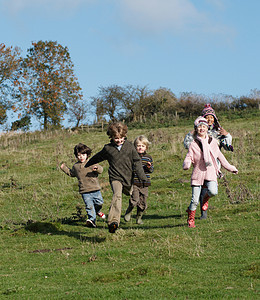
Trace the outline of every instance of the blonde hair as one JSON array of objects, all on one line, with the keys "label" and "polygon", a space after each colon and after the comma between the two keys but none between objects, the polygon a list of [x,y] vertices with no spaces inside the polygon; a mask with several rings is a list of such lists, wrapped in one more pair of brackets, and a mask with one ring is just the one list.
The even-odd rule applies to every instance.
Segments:
[{"label": "blonde hair", "polygon": [[137,137],[136,138],[134,141],[134,146],[137,147],[138,142],[139,142],[145,145],[147,150],[148,148],[151,143],[151,141],[150,143],[146,136],[142,135],[141,135]]}]

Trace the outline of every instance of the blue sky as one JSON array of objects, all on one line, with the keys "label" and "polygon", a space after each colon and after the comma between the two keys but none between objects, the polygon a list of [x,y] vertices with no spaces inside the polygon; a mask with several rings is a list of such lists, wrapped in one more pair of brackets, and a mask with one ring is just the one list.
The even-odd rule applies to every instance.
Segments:
[{"label": "blue sky", "polygon": [[183,92],[190,92],[207,95],[222,94],[237,96],[248,95],[252,89],[260,89],[260,0],[255,0],[0,0],[0,10],[1,42],[8,46],[17,46],[21,48],[24,56],[33,41],[46,40],[52,40],[68,47],[73,62],[75,66],[75,74],[78,78],[85,100],[97,95],[99,86],[107,86],[115,84],[123,86],[128,84],[146,86],[151,89],[162,87],[168,88],[178,96]]}]

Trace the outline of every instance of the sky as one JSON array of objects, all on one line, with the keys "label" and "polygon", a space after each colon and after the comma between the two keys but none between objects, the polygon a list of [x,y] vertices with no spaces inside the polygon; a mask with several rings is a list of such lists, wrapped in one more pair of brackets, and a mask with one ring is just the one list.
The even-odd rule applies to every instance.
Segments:
[{"label": "sky", "polygon": [[74,67],[74,71],[83,92],[84,99],[88,100],[92,97],[98,95],[98,88],[114,85],[125,86],[130,84],[136,86],[145,86],[153,90],[163,87],[169,89],[178,97],[184,92],[189,92],[206,95],[223,94],[238,97],[250,94],[251,90],[260,88],[260,0],[254,0],[0,0],[0,15],[1,37],[0,42],[8,46],[19,46],[25,58],[28,49],[32,46],[32,42],[43,41],[55,41],[68,48]]}]

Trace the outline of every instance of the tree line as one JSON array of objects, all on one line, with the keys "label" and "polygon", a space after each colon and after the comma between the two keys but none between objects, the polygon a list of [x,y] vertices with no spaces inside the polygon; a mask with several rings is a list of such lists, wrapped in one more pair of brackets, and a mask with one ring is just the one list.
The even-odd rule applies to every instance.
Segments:
[{"label": "tree line", "polygon": [[[18,113],[19,118],[12,123],[11,130],[21,129],[28,130],[33,116],[37,118],[44,130],[52,128],[60,128],[62,120],[66,114],[71,122],[75,122],[75,127],[79,127],[80,123],[87,122],[86,118],[89,107],[88,100],[84,99],[78,80],[74,73],[74,66],[71,60],[68,48],[61,45],[54,41],[40,41],[32,43],[24,59],[21,55],[21,50],[17,47],[10,47],[0,44],[0,126],[6,122],[8,109]],[[95,123],[119,120],[124,120],[130,123],[143,123],[156,122],[167,124],[179,118],[189,118],[200,114],[205,103],[211,103],[215,110],[220,111],[254,109],[260,109],[260,90],[256,89],[251,90],[249,95],[237,97],[221,94],[210,96],[185,92],[178,97],[169,88],[161,87],[155,90],[150,89],[146,86],[137,86],[129,85],[123,86],[111,85],[106,87],[100,86],[96,96],[90,98],[92,112],[95,116]]]}]

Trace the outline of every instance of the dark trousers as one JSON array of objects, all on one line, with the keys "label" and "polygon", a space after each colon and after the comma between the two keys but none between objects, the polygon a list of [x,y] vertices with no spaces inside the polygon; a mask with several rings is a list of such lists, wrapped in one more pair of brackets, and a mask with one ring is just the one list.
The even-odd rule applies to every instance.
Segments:
[{"label": "dark trousers", "polygon": [[129,201],[129,206],[133,207],[137,207],[137,210],[142,212],[146,210],[147,208],[148,189],[148,187],[139,187],[135,185],[133,187],[133,191]]}]

